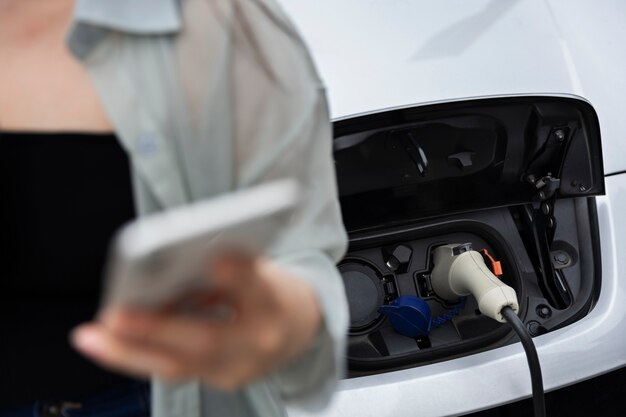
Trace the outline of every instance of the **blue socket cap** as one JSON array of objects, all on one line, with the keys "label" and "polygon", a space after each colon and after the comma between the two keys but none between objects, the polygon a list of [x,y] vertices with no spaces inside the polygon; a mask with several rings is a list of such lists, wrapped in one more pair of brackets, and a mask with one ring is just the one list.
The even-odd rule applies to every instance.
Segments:
[{"label": "blue socket cap", "polygon": [[431,310],[427,303],[421,299],[414,296],[402,296],[397,298],[391,303],[380,307],[378,311],[388,317],[395,331],[405,336],[414,338],[428,335],[431,331],[432,323]]}]

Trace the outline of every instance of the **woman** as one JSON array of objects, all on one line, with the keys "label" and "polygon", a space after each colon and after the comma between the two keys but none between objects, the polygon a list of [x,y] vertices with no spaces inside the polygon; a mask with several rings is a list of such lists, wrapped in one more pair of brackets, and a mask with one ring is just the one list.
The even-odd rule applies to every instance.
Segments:
[{"label": "woman", "polygon": [[[129,393],[142,389],[125,380],[90,367],[68,353],[64,340],[68,331],[95,311],[97,292],[92,284],[98,280],[107,239],[116,227],[135,213],[141,215],[285,176],[297,177],[306,191],[304,205],[293,218],[283,239],[268,250],[273,260],[224,258],[211,267],[218,283],[217,297],[237,311],[235,321],[217,324],[169,312],[151,314],[117,310],[103,311],[96,320],[73,329],[72,342],[81,353],[108,369],[136,377],[153,376],[152,413],[157,416],[242,415],[282,415],[285,401],[316,407],[324,404],[341,372],[347,314],[341,281],[334,264],[344,253],[346,239],[341,223],[332,166],[330,128],[323,87],[294,28],[272,0],[87,0],[69,1],[0,0],[0,153],[3,167],[2,194],[11,202],[3,212],[2,222],[9,230],[2,243],[9,271],[2,285],[4,302],[2,358],[0,415],[33,409],[40,415],[97,415],[94,409],[121,412]],[[128,406],[128,416],[142,412],[142,407]],[[128,156],[117,149],[113,134]],[[19,390],[27,384],[30,395]]]}]

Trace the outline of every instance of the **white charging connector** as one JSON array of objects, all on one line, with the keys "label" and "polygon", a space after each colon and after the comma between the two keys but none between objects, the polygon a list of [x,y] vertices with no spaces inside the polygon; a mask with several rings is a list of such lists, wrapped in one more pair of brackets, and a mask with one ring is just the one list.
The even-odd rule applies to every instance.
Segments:
[{"label": "white charging connector", "polygon": [[519,337],[527,356],[531,377],[535,417],[545,417],[546,413],[541,370],[538,356],[531,337],[523,322],[518,317],[519,306],[515,290],[504,283],[488,269],[481,254],[471,249],[471,244],[450,244],[437,247],[434,251],[434,266],[431,276],[432,288],[439,297],[451,302],[455,301],[460,297],[472,294],[477,301],[481,313],[500,322],[508,322]]},{"label": "white charging connector", "polygon": [[472,294],[475,298],[482,314],[500,322],[507,322],[500,311],[505,307],[509,307],[517,314],[520,308],[515,290],[504,283],[489,270],[485,263],[481,254],[471,249],[471,244],[447,244],[434,249],[434,268],[431,275],[432,287],[436,294],[447,301],[454,302],[459,298]]}]

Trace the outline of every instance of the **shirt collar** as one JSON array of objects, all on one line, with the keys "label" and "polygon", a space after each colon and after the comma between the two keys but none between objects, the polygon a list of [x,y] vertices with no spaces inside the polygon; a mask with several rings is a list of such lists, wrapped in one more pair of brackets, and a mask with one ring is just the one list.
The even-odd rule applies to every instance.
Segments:
[{"label": "shirt collar", "polygon": [[111,31],[123,32],[140,35],[163,34],[177,33],[181,29],[180,6],[180,0],[77,0],[74,12],[73,25],[68,37],[68,44],[72,52],[79,58],[83,58]]}]

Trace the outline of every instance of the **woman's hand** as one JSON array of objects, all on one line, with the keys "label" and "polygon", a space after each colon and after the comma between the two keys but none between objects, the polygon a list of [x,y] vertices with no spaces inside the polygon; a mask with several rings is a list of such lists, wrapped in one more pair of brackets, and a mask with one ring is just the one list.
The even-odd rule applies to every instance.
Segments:
[{"label": "woman's hand", "polygon": [[79,351],[105,367],[139,377],[156,376],[171,380],[197,378],[210,385],[223,389],[235,389],[256,378],[274,370],[303,353],[311,343],[320,325],[322,313],[311,286],[265,259],[251,260],[225,256],[213,266],[211,277],[216,283],[215,290],[208,294],[196,294],[192,297],[208,311],[229,312],[220,318],[197,311],[184,313],[179,309],[155,312],[143,312],[111,307],[100,315],[98,321],[79,326],[72,334],[73,344]]}]

